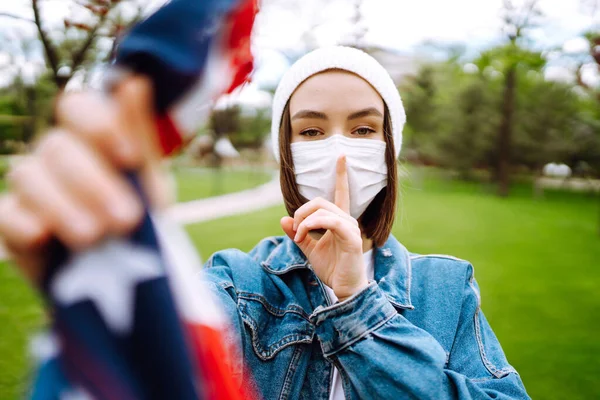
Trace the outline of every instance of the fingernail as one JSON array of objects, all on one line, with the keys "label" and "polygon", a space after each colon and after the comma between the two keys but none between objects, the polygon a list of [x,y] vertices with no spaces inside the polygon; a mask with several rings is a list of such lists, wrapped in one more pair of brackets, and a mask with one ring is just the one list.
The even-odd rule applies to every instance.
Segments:
[{"label": "fingernail", "polygon": [[294,238],[294,242],[298,242],[298,239],[299,235],[297,232]]}]

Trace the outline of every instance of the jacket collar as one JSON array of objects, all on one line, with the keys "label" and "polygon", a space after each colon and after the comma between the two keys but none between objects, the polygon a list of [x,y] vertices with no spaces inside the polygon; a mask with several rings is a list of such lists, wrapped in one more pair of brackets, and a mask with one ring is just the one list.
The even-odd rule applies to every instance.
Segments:
[{"label": "jacket collar", "polygon": [[[409,251],[391,234],[383,247],[375,248],[374,262],[375,278],[379,287],[386,295],[389,301],[397,308],[414,309],[410,298],[411,276],[411,264]],[[302,252],[294,242],[287,237],[277,237],[278,244],[261,264],[267,272],[277,275],[282,275],[297,269],[311,268],[308,261]]]}]

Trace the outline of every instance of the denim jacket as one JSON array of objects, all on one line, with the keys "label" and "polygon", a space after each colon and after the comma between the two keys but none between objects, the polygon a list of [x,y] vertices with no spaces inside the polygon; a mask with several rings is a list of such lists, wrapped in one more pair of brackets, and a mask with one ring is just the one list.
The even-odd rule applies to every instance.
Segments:
[{"label": "denim jacket", "polygon": [[266,238],[247,254],[238,250],[225,250],[217,253],[208,261],[204,276],[232,319],[233,328],[228,338],[242,352],[232,361],[234,372],[241,377],[249,373],[264,399],[296,399],[327,400],[332,385],[333,365],[339,369],[346,399],[529,399],[518,373],[508,363],[500,345],[481,310],[479,291],[470,263],[448,256],[411,254],[391,235],[386,244],[374,252],[375,279],[362,291],[343,302],[330,304],[322,284],[299,248],[287,237]]}]

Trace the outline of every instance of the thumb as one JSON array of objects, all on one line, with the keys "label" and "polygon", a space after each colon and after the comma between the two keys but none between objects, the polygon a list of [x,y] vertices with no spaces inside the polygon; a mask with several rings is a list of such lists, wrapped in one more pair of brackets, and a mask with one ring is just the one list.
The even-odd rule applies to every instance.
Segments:
[{"label": "thumb", "polygon": [[280,224],[282,228],[282,229],[289,238],[293,241],[296,233],[293,229],[293,227],[294,219],[288,216],[281,217]]},{"label": "thumb", "polygon": [[146,78],[139,76],[128,79],[119,84],[113,93],[118,109],[120,121],[124,129],[123,135],[128,136],[129,141],[133,143],[141,153],[142,159],[140,164],[155,163],[160,159],[161,154],[161,150],[158,138],[158,134],[154,112],[153,100],[154,96],[151,82]]}]

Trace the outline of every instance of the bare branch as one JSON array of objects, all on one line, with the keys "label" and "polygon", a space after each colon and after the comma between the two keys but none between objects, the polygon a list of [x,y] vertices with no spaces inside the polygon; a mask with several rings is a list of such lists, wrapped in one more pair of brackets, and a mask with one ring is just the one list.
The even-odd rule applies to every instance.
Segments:
[{"label": "bare branch", "polygon": [[584,8],[589,8],[589,15],[593,17],[596,16],[597,13],[600,7],[600,1],[596,0],[581,0],[581,6]]},{"label": "bare branch", "polygon": [[116,54],[116,50],[120,39],[124,31],[128,30],[144,18],[144,9],[142,4],[138,4],[136,14],[132,20],[127,26],[117,25],[112,33],[113,33],[113,41],[111,49],[107,57],[106,61],[110,61],[114,58]]},{"label": "bare branch", "polygon": [[582,69],[584,65],[583,63],[580,63],[577,68],[576,71],[576,81],[578,85],[587,90],[591,90],[591,88],[587,83],[583,81],[582,76]]},{"label": "bare branch", "polygon": [[32,23],[35,23],[35,21],[28,18],[4,12],[0,12],[0,17],[5,17],[15,19]]},{"label": "bare branch", "polygon": [[514,7],[515,8],[511,0],[503,0],[503,8],[509,12],[514,11]]},{"label": "bare branch", "polygon": [[97,24],[89,31],[86,39],[79,50],[74,54],[72,61],[71,69],[72,73],[82,64],[88,51],[96,38],[98,37],[97,32],[103,25],[106,20],[109,13],[112,8],[117,2],[111,2],[108,12],[100,15]]},{"label": "bare branch", "polygon": [[529,27],[531,24],[530,19],[535,16],[535,8],[537,4],[538,0],[530,0],[524,5],[524,9],[523,13],[522,20],[518,26],[519,27],[521,31],[525,28]]},{"label": "bare branch", "polygon": [[46,58],[53,72],[54,77],[57,82],[59,65],[58,56],[55,48],[54,48],[42,26],[38,4],[38,0],[31,0],[33,12],[34,12],[35,24],[37,28],[40,39],[43,45]]},{"label": "bare branch", "polygon": [[503,11],[504,29],[510,42],[514,43],[522,37],[527,29],[533,27],[534,25],[533,19],[542,15],[537,7],[539,0],[529,0],[521,7],[516,7],[511,0],[503,0]]},{"label": "bare branch", "polygon": [[[73,2],[89,10],[94,21],[90,23],[77,23],[67,19],[64,20],[65,30],[74,29],[84,32],[78,39],[68,42],[64,55],[61,50],[66,42],[59,45],[53,43],[48,32],[44,29],[39,7],[40,0],[30,0],[34,15],[34,22],[37,28],[39,38],[43,45],[46,61],[53,74],[54,82],[59,88],[63,88],[76,71],[85,63],[97,38],[105,36],[110,37],[119,33],[122,24],[115,25],[113,30],[110,22],[114,15],[115,10],[121,2],[117,0],[62,0]],[[62,75],[58,72],[62,66],[68,66],[70,71]],[[141,18],[141,7],[140,5],[139,14],[136,18]]]}]

